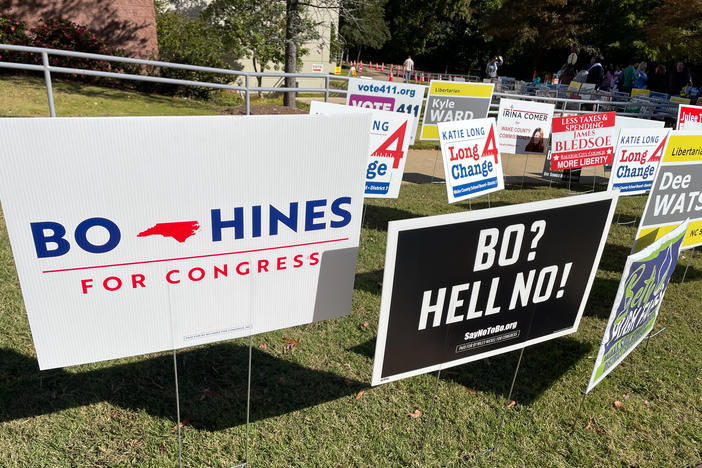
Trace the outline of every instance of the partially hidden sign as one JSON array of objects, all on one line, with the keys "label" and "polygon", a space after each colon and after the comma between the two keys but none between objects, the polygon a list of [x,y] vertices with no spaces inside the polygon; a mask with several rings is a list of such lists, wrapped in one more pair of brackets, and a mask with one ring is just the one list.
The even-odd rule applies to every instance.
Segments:
[{"label": "partially hidden sign", "polygon": [[487,118],[494,88],[494,83],[465,83],[449,81],[443,81],[431,80],[420,137],[421,140],[439,140],[438,123],[453,121]]},{"label": "partially hidden sign", "polygon": [[658,129],[648,128],[644,129],[638,128],[622,128],[619,133],[609,183],[608,190],[619,190],[622,195],[633,195],[645,193],[651,189],[657,168],[662,156],[670,129],[662,128]]},{"label": "partially hidden sign", "polygon": [[504,180],[502,168],[502,158],[497,144],[495,122],[492,118],[445,122],[438,123],[439,135],[444,167],[447,193],[449,204],[504,189]]},{"label": "partially hidden sign", "polygon": [[573,169],[612,163],[615,137],[615,112],[606,112],[554,118],[553,123],[552,150],[552,170],[558,170]]},{"label": "partially hidden sign", "polygon": [[677,264],[680,250],[687,228],[687,222],[685,222],[638,253],[630,255],[627,259],[611,313],[608,321],[586,393],[590,391],[635,349],[637,345],[648,335],[653,328],[672,274]]},{"label": "partially hidden sign", "polygon": [[49,119],[2,119],[0,126],[0,196],[40,367],[47,369],[199,345],[302,324],[350,313],[363,200],[362,183],[367,158],[369,115],[338,116],[157,117]]},{"label": "partially hidden sign", "polygon": [[687,233],[682,245],[682,249],[687,249],[702,245],[702,134],[698,133],[671,131],[670,135],[642,216],[636,237],[634,251],[640,250],[674,229],[681,223],[689,218]]},{"label": "partially hidden sign", "polygon": [[346,104],[353,106],[376,110],[391,111],[406,115],[410,121],[410,126],[408,130],[409,144],[414,143],[423,102],[426,86],[395,82],[361,79],[349,79]]},{"label": "partially hidden sign", "polygon": [[521,348],[575,332],[578,327],[596,272],[618,198],[616,191],[590,194],[504,207],[389,222],[382,296],[372,382],[376,385],[461,364]]},{"label": "partially hidden sign", "polygon": [[359,107],[312,101],[310,108],[310,114],[371,114],[372,118],[368,128],[369,142],[365,175],[365,198],[398,198],[409,146],[409,116],[387,111],[375,110]]},{"label": "partially hidden sign", "polygon": [[537,153],[545,154],[550,136],[554,109],[554,104],[508,99],[500,99],[500,103],[497,120],[498,140],[501,152],[514,154]]},{"label": "partially hidden sign", "polygon": [[679,104],[676,129],[680,131],[697,131],[702,130],[702,106],[691,105],[687,104]]}]

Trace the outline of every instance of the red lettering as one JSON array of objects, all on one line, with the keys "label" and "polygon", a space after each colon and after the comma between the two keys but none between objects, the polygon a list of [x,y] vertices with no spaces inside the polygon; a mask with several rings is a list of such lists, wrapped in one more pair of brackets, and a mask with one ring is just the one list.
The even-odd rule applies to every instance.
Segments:
[{"label": "red lettering", "polygon": [[141,274],[132,274],[132,288],[136,289],[137,285],[143,288],[145,286],[144,284],[145,276]]},{"label": "red lettering", "polygon": [[[242,275],[247,275],[250,273],[249,266],[249,262],[242,262],[237,265],[236,270],[237,274]],[[242,271],[242,270],[242,266],[244,266],[246,270]]]},{"label": "red lettering", "polygon": [[216,279],[218,278],[220,274],[225,277],[229,276],[227,271],[228,265],[224,264],[222,269],[221,269],[216,266],[214,268],[214,278]]},{"label": "red lettering", "polygon": [[85,279],[81,280],[81,283],[83,294],[87,294],[87,290],[90,288],[92,288],[92,285],[91,284],[93,280],[91,279]]},{"label": "red lettering", "polygon": [[310,255],[310,265],[313,266],[318,264],[319,263],[319,259],[318,257],[319,253],[317,252],[315,252]]},{"label": "red lettering", "polygon": [[298,268],[302,266],[303,265],[303,261],[301,260],[303,256],[304,255],[299,254],[294,257],[294,268]]},{"label": "red lettering", "polygon": [[259,273],[263,272],[261,271],[268,272],[268,269],[269,261],[264,259],[262,259],[258,261],[258,273]]},{"label": "red lettering", "polygon": [[[205,272],[202,268],[198,267],[195,267],[188,272],[188,276],[190,280],[194,281],[198,281],[202,280],[205,276]],[[199,277],[194,277],[194,272],[199,272]]]},{"label": "red lettering", "polygon": [[[107,278],[103,281],[103,286],[106,290],[111,291],[115,291],[121,288],[122,284],[122,281],[117,277],[112,276]],[[116,287],[112,288],[109,285],[109,284],[111,280],[117,281],[116,282]]]},{"label": "red lettering", "polygon": [[171,275],[175,273],[179,273],[179,270],[172,270],[167,273],[166,278],[167,282],[171,284],[176,284],[180,283],[180,280],[173,280],[171,277]]},{"label": "red lettering", "polygon": [[286,257],[278,257],[277,260],[277,270],[282,270],[286,269]]}]

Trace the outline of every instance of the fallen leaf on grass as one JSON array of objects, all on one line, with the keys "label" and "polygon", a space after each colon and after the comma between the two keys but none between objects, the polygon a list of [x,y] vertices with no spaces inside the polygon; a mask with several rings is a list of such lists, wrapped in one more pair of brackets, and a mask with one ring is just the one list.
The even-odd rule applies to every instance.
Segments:
[{"label": "fallen leaf on grass", "polygon": [[293,339],[287,338],[283,338],[284,341],[289,344],[294,346],[297,345],[301,345],[301,342],[299,342]]},{"label": "fallen leaf on grass", "polygon": [[700,382],[702,382],[702,377],[696,377],[696,379]]},{"label": "fallen leaf on grass", "polygon": [[649,401],[645,400],[643,401],[645,402],[643,402],[645,406],[650,406],[650,405]]},{"label": "fallen leaf on grass", "polygon": [[258,347],[258,348],[263,350],[267,350],[267,344],[265,343],[261,343]]},{"label": "fallen leaf on grass", "polygon": [[412,413],[408,413],[408,417],[409,416],[414,419],[415,419],[419,418],[422,414],[420,410],[418,409],[417,409]]},{"label": "fallen leaf on grass", "polygon": [[364,394],[364,390],[359,391],[356,395],[355,398],[355,400],[356,400],[360,399],[363,394]]},{"label": "fallen leaf on grass", "polygon": [[208,388],[205,388],[200,398],[200,401],[202,401],[209,397],[211,398],[217,395],[214,391]]},{"label": "fallen leaf on grass", "polygon": [[160,452],[162,456],[165,456],[165,444],[166,443],[162,442],[160,448]]},{"label": "fallen leaf on grass", "polygon": [[364,322],[362,325],[362,328],[368,328],[369,324],[368,322]]},{"label": "fallen leaf on grass", "polygon": [[624,399],[628,400],[630,398],[630,394],[628,393],[626,393],[623,395]]},{"label": "fallen leaf on grass", "polygon": [[188,425],[189,425],[190,421],[189,417],[185,417],[184,419],[172,428],[174,429],[172,430],[177,431],[179,427],[183,428]]},{"label": "fallen leaf on grass", "polygon": [[476,393],[476,390],[473,389],[468,387],[464,387],[466,390],[472,393]]},{"label": "fallen leaf on grass", "polygon": [[614,402],[614,406],[618,409],[624,412],[627,409],[623,406],[622,402],[617,400],[617,401]]},{"label": "fallen leaf on grass", "polygon": [[507,406],[507,408],[511,408],[516,405],[516,401],[512,400]]},{"label": "fallen leaf on grass", "polygon": [[633,422],[632,421],[632,425],[640,432],[645,433],[648,431],[644,430],[641,426],[640,427],[637,423]]}]

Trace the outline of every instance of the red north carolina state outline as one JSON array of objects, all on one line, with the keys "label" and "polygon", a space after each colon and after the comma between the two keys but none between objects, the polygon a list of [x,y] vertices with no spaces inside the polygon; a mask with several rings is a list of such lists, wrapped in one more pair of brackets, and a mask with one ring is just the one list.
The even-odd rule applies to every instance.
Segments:
[{"label": "red north carolina state outline", "polygon": [[137,237],[143,237],[155,235],[160,235],[164,237],[170,237],[181,243],[183,242],[196,233],[200,227],[199,223],[196,221],[185,221],[181,222],[159,223],[137,234]]}]

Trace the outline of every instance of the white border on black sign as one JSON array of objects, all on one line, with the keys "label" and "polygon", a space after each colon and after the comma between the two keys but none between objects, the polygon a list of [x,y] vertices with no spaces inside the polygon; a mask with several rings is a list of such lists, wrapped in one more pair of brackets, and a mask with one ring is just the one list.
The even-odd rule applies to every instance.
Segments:
[{"label": "white border on black sign", "polygon": [[[388,231],[381,303],[372,378],[371,382],[373,386],[431,372],[440,369],[445,369],[491,356],[508,352],[567,335],[577,331],[595,276],[606,241],[619,196],[619,191],[601,192],[507,206],[489,209],[409,219],[389,222]],[[597,202],[603,200],[610,200],[610,208],[590,275],[583,295],[574,326],[551,334],[499,349],[382,378],[381,371],[383,365],[392,291],[393,287],[398,235],[400,231],[468,222],[486,219]]]}]

